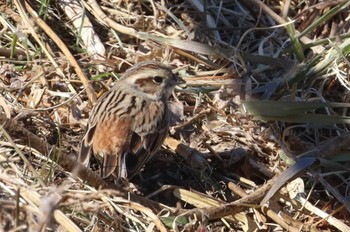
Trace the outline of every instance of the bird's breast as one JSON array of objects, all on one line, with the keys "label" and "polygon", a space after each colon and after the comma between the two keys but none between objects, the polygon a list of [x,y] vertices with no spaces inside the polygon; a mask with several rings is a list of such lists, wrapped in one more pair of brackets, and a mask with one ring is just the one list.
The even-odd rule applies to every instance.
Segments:
[{"label": "bird's breast", "polygon": [[167,112],[164,103],[161,101],[148,101],[144,100],[142,103],[143,107],[136,113],[135,117],[133,117],[133,125],[132,130],[141,136],[144,136],[148,134],[156,132],[158,130],[163,130],[162,126],[162,122],[165,118]]}]

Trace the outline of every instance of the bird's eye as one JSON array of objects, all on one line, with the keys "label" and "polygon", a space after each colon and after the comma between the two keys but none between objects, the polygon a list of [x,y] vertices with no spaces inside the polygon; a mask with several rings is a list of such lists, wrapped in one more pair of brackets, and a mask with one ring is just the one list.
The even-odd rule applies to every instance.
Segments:
[{"label": "bird's eye", "polygon": [[159,76],[155,76],[154,75],[153,80],[156,84],[161,84],[163,82],[163,78]]}]

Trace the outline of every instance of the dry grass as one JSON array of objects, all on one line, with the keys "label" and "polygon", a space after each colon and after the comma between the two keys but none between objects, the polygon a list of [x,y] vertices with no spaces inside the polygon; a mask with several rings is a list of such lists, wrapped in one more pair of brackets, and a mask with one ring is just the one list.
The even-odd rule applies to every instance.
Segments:
[{"label": "dry grass", "polygon": [[[237,1],[96,1],[0,1],[0,124],[0,227],[4,231],[266,231],[350,231],[349,177],[349,92],[350,14],[349,1],[264,1],[253,0]],[[176,73],[188,82],[186,88],[177,88],[172,101],[173,120],[169,135],[162,149],[126,187],[117,186],[110,180],[100,180],[99,167],[95,161],[88,170],[75,162],[80,140],[92,105],[128,67],[137,62],[150,59],[170,64]]]}]

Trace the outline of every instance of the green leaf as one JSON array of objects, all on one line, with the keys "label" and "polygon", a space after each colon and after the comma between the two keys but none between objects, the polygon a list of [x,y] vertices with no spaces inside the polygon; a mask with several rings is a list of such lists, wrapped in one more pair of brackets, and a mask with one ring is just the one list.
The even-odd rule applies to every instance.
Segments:
[{"label": "green leaf", "polygon": [[185,225],[189,223],[188,219],[186,218],[188,217],[182,216],[178,217],[172,216],[168,216],[170,217],[160,217],[160,219],[167,227],[172,228],[175,220],[177,221],[175,222],[178,226],[179,224],[181,225]]},{"label": "green leaf", "polygon": [[92,77],[91,80],[95,81],[101,79],[105,77],[108,77],[112,75],[112,73],[103,73]]},{"label": "green leaf", "polygon": [[332,108],[345,108],[350,107],[350,103],[326,102],[304,102],[270,101],[247,101],[243,103],[243,106],[250,115],[254,116],[254,119],[257,119],[267,121],[281,121],[297,123],[310,123],[322,126],[334,124],[350,124],[350,117],[344,116],[334,115],[330,115],[317,113],[313,113],[316,109],[329,107]]}]

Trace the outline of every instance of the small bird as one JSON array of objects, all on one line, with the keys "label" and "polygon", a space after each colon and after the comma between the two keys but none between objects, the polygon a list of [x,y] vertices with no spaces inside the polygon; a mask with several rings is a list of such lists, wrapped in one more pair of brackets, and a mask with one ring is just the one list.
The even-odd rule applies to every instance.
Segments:
[{"label": "small bird", "polygon": [[169,124],[169,118],[168,99],[172,93],[175,85],[185,83],[182,79],[173,74],[171,70],[166,66],[160,63],[153,61],[145,61],[137,64],[127,70],[109,91],[102,96],[96,103],[93,108],[90,115],[85,134],[82,140],[80,152],[78,159],[82,164],[88,166],[91,153],[93,153],[102,164],[101,173],[102,178],[106,178],[112,175],[116,178],[130,179],[138,173],[142,167],[155,153],[161,146],[167,135]]}]

